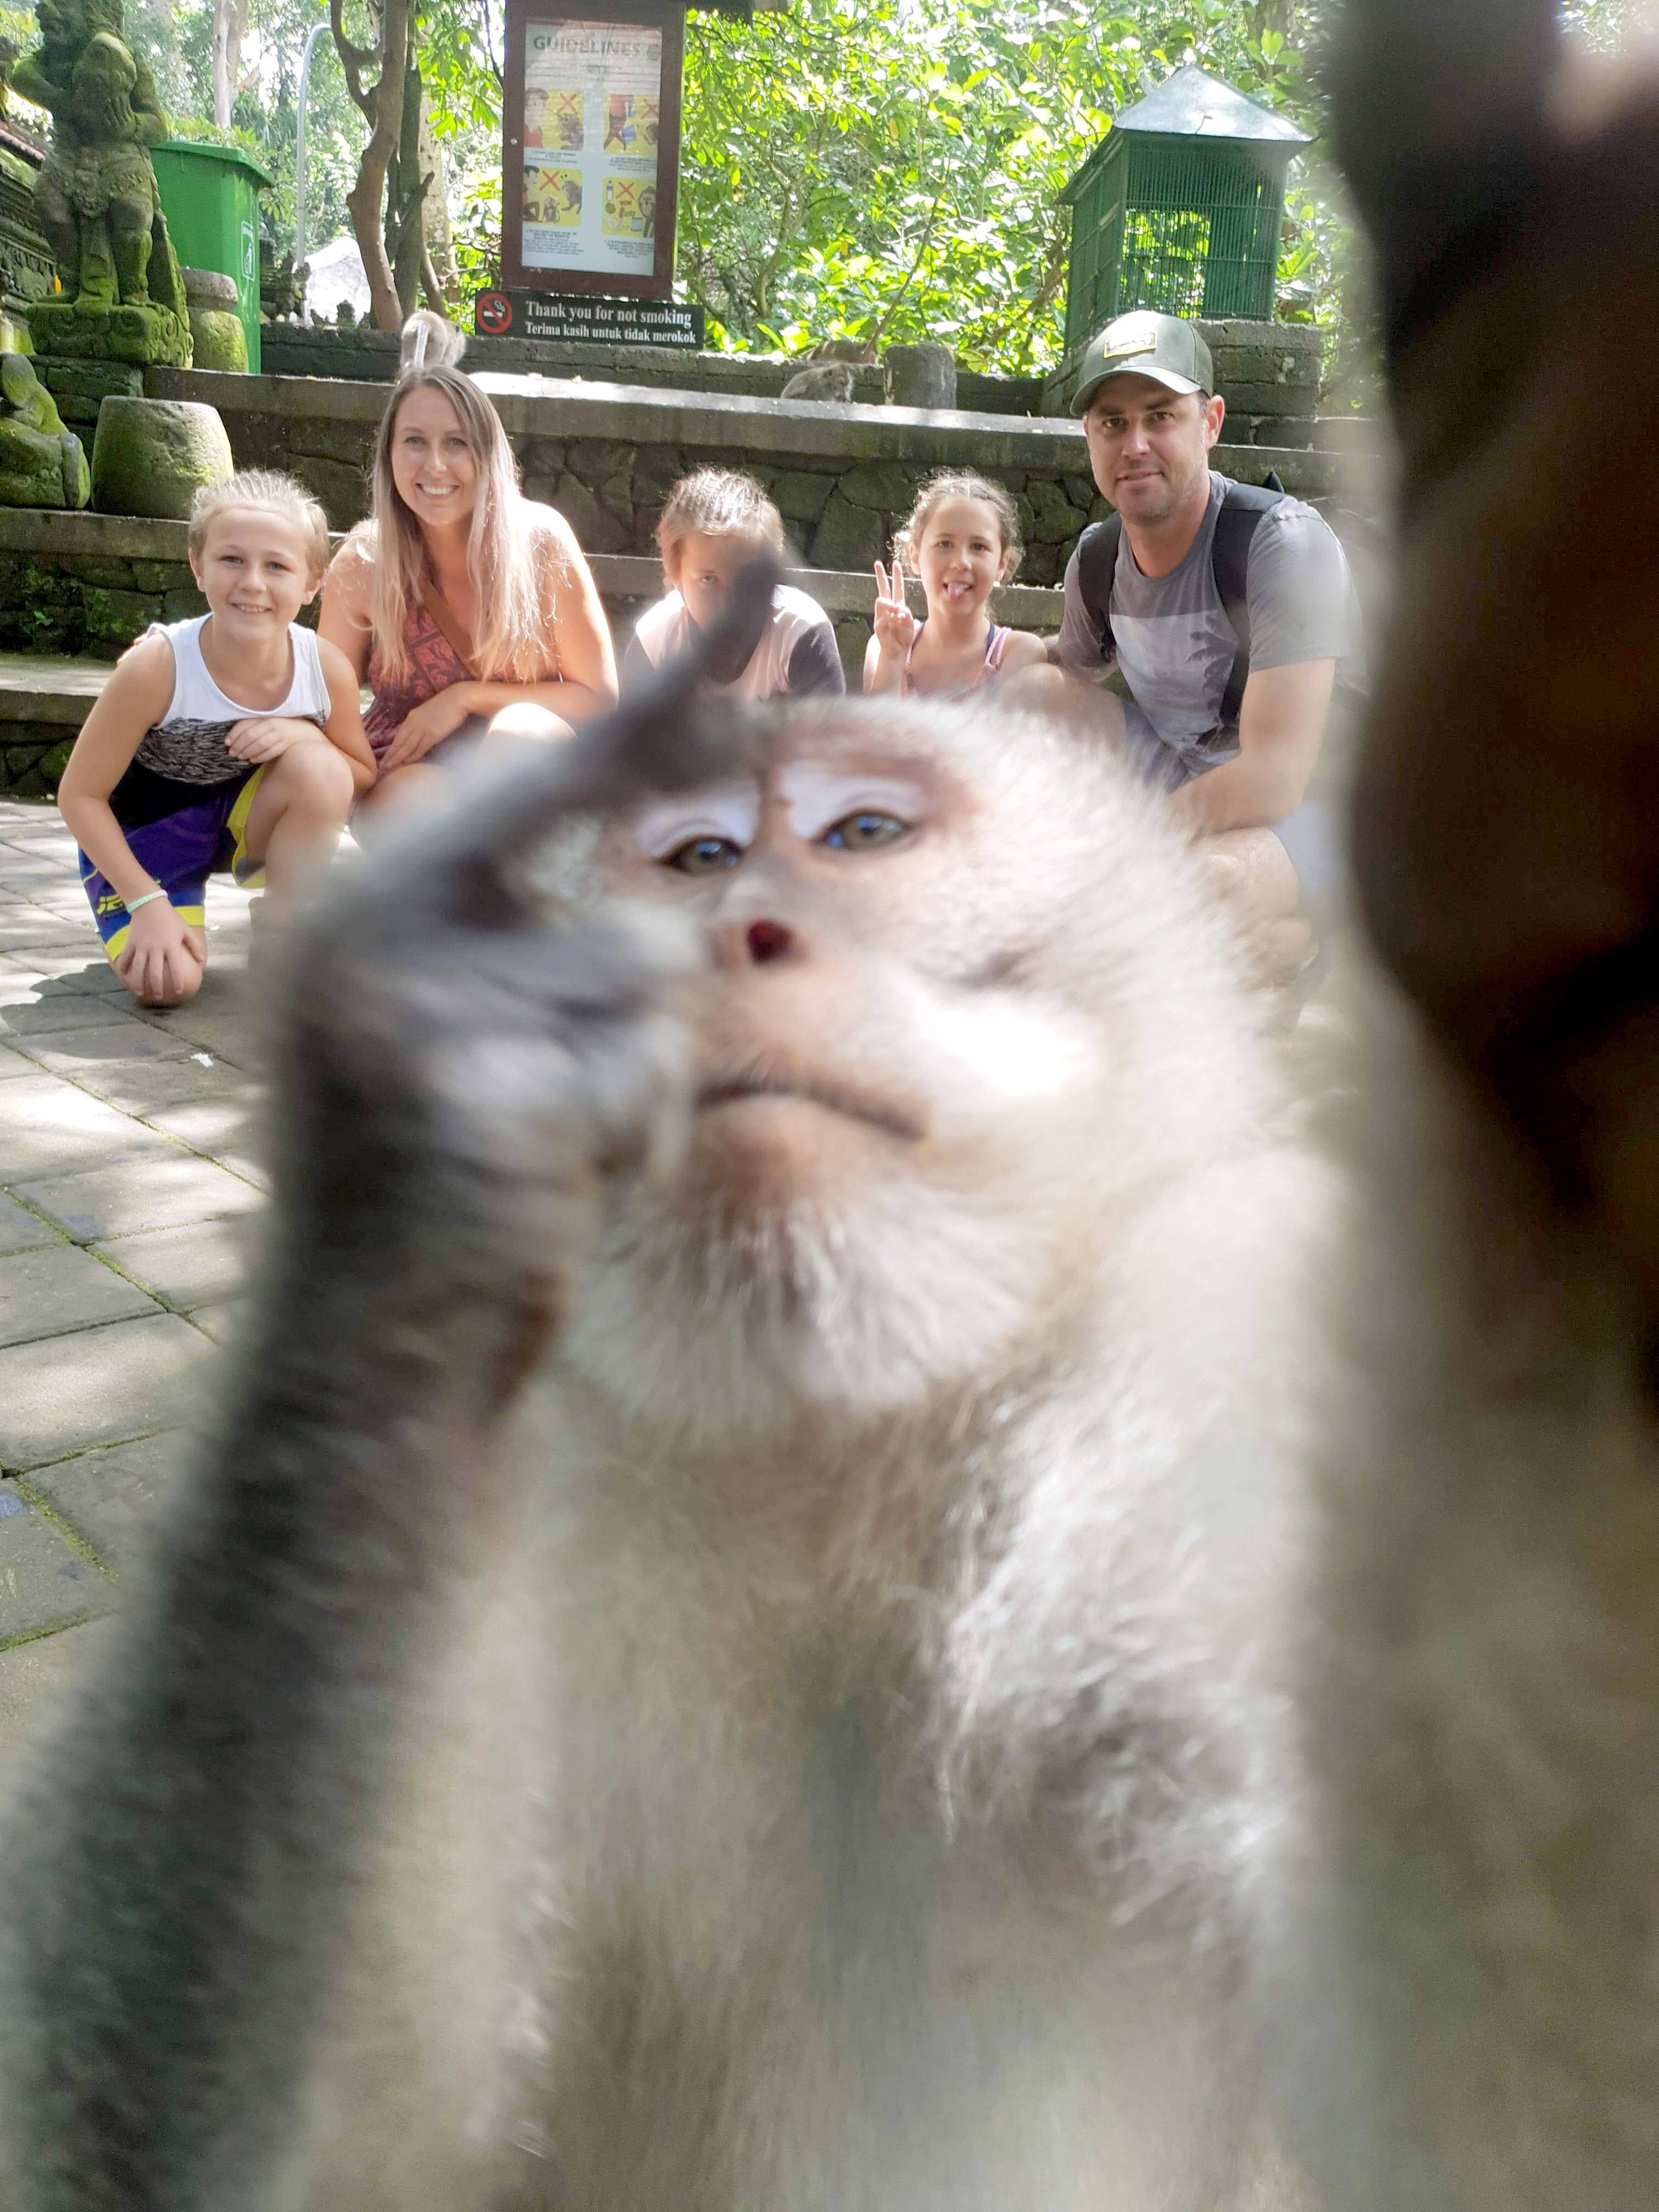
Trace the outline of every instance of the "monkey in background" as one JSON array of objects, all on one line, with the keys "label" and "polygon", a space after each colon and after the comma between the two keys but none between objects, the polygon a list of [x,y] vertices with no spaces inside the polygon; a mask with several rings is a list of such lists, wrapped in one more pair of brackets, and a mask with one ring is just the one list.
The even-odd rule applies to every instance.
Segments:
[{"label": "monkey in background", "polygon": [[1282,1831],[1264,1958],[1286,2102],[1329,2212],[1646,2212],[1659,2198],[1659,411],[1652,363],[1659,336],[1659,78],[1567,70],[1550,0],[1366,0],[1347,14],[1334,64],[1339,148],[1379,249],[1402,479],[1399,603],[1354,803],[1357,872],[1370,941],[1415,1010],[1388,1016],[1363,1092],[1358,1213],[1328,1298],[1338,1330],[1313,1472],[1317,1534],[1286,1597],[1287,1666],[1311,1778],[1298,1821]]},{"label": "monkey in background", "polygon": [[[1283,1374],[1297,1351],[1299,1233],[1322,1205],[1226,916],[1155,798],[1065,732],[971,713],[845,707],[705,738],[681,685],[507,781],[354,878],[305,955],[327,973],[288,1014],[264,1311],[155,1577],[8,1838],[0,2200],[24,2212],[95,2205],[837,2211],[842,2207],[1276,2209],[1245,1991],[1247,1866],[1277,1792],[1255,1667],[1283,1524]],[[550,927],[522,867],[555,808],[564,821]]]}]

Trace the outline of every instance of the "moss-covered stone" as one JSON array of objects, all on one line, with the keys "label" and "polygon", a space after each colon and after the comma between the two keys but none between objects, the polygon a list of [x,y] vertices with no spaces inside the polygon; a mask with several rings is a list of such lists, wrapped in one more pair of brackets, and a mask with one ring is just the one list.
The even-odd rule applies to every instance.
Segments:
[{"label": "moss-covered stone", "polygon": [[868,509],[851,505],[838,492],[830,499],[812,538],[811,564],[821,568],[858,570],[867,568],[884,552],[884,535],[879,516]]},{"label": "moss-covered stone", "polygon": [[786,521],[804,524],[817,523],[835,485],[834,474],[801,470],[780,470],[772,477],[771,495]]},{"label": "moss-covered stone", "polygon": [[571,525],[585,553],[613,553],[629,549],[632,532],[599,503],[593,494],[579,477],[568,471],[556,485],[553,502]]},{"label": "moss-covered stone", "polygon": [[84,556],[76,558],[74,572],[82,583],[108,590],[131,591],[137,585],[133,564],[126,561]]},{"label": "moss-covered stone", "polygon": [[124,362],[139,366],[166,365],[186,368],[191,365],[191,333],[186,317],[165,307],[136,303],[91,309],[62,297],[35,302],[29,310],[30,327],[38,355]]},{"label": "moss-covered stone", "polygon": [[164,618],[163,599],[158,595],[87,586],[82,592],[88,648],[92,651],[123,650],[151,624]]},{"label": "moss-covered stone", "polygon": [[180,589],[195,591],[193,579],[187,562],[136,560],[131,562],[131,580],[134,587],[142,592],[160,592]]},{"label": "moss-covered stone", "polygon": [[1024,496],[1034,517],[1030,534],[1033,542],[1053,544],[1077,535],[1087,520],[1087,508],[1073,505],[1059,483],[1034,477],[1028,482]]},{"label": "moss-covered stone", "polygon": [[93,456],[94,506],[106,513],[187,520],[196,489],[227,478],[234,471],[230,444],[218,410],[200,402],[143,399],[111,396],[101,407]]},{"label": "moss-covered stone", "polygon": [[77,507],[85,504],[88,487],[85,456],[79,439],[65,428],[50,390],[39,381],[32,360],[21,353],[0,353],[0,504],[16,507]]},{"label": "moss-covered stone", "polygon": [[864,658],[872,630],[872,623],[862,617],[846,617],[834,626],[839,654],[850,690],[857,691],[861,688]]},{"label": "moss-covered stone", "polygon": [[194,368],[227,373],[247,374],[250,367],[246,333],[239,315],[219,309],[198,309],[192,306],[189,317]]},{"label": "moss-covered stone", "polygon": [[[161,597],[162,619],[169,623],[190,618],[208,612],[206,599],[192,583],[167,590]],[[308,615],[314,628],[315,611],[314,603],[313,609],[301,609],[300,620],[304,623]]]},{"label": "moss-covered stone", "polygon": [[39,757],[38,769],[46,788],[54,793],[69,762],[73,747],[73,740],[65,740],[52,747]]},{"label": "moss-covered stone", "polygon": [[837,486],[840,497],[851,506],[902,514],[908,512],[915,496],[916,476],[900,462],[889,460],[861,463],[842,475]]},{"label": "moss-covered stone", "polygon": [[635,458],[633,448],[623,448],[614,451],[598,488],[600,505],[631,534],[634,519],[633,482]]}]

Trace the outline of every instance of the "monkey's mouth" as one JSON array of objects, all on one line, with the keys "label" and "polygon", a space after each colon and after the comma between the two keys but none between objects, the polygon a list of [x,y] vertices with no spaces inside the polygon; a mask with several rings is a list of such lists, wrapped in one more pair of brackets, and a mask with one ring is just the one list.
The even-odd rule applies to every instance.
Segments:
[{"label": "monkey's mouth", "polygon": [[744,1076],[721,1079],[707,1085],[697,1093],[697,1111],[723,1108],[759,1099],[782,1098],[799,1100],[844,1118],[859,1121],[900,1141],[917,1143],[925,1133],[915,1119],[882,1102],[813,1081],[775,1076]]}]

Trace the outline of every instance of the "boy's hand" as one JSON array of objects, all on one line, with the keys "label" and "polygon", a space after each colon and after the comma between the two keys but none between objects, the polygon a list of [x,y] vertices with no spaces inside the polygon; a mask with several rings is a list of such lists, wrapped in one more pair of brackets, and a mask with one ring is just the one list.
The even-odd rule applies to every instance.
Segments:
[{"label": "boy's hand", "polygon": [[230,757],[259,766],[275,760],[297,743],[325,742],[325,733],[311,720],[297,718],[252,715],[234,725],[225,741]]},{"label": "boy's hand", "polygon": [[161,1006],[178,1006],[194,995],[200,985],[205,962],[195,933],[167,898],[149,901],[131,917],[127,940],[114,964],[117,975],[143,1004]]}]

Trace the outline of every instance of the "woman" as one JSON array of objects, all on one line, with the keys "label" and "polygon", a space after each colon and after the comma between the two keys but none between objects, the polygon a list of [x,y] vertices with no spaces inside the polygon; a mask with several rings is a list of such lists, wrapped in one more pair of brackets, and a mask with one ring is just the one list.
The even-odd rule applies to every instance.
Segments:
[{"label": "woman", "polygon": [[362,804],[374,811],[435,789],[440,760],[457,744],[483,736],[492,719],[513,708],[495,735],[568,737],[573,723],[611,707],[618,696],[613,647],[595,586],[570,526],[556,510],[522,497],[508,440],[489,401],[454,367],[465,339],[439,317],[422,311],[404,325],[404,368],[382,416],[373,459],[373,518],[355,528],[330,565],[319,634],[339,647],[374,695],[363,724],[379,764],[379,781]]}]

